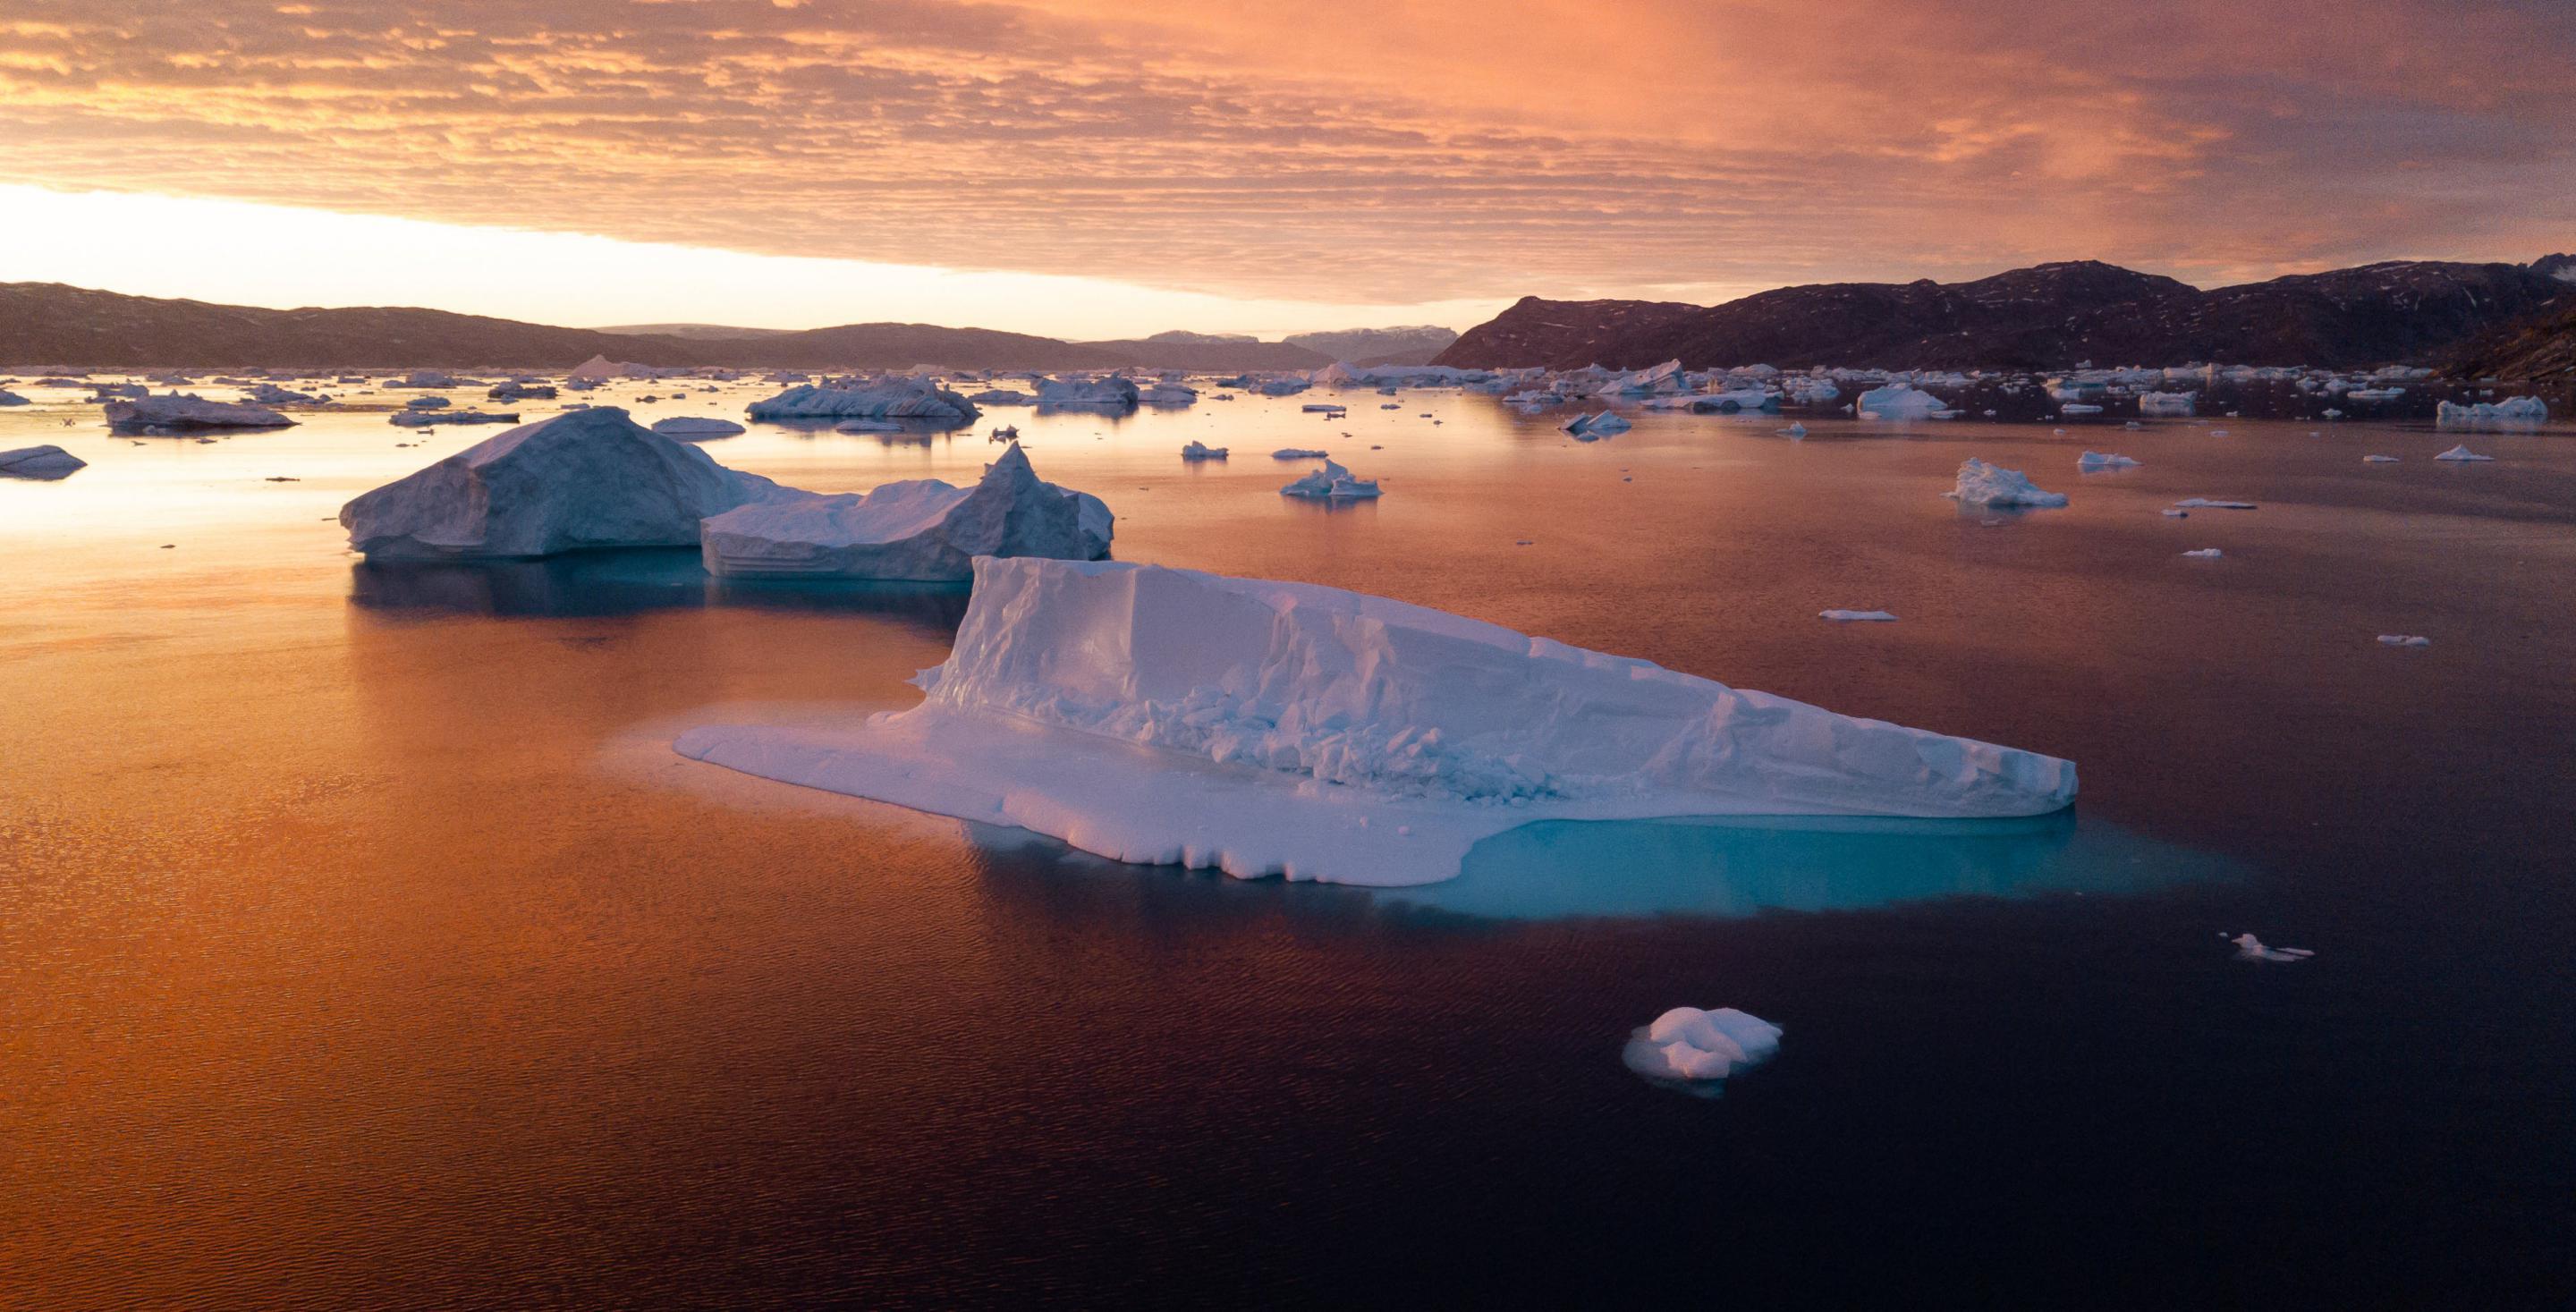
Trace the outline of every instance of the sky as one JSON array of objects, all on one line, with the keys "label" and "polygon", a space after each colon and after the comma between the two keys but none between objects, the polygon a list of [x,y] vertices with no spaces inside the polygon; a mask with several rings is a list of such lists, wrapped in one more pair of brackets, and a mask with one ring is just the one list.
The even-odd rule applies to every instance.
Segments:
[{"label": "sky", "polygon": [[1464,327],[1523,294],[1714,301],[1792,282],[1973,277],[2048,259],[2101,258],[2208,286],[2390,258],[2527,259],[2576,246],[2576,121],[2562,90],[2576,47],[2564,0],[2121,0],[1298,0],[1021,0],[0,0],[0,276],[267,305],[405,303],[569,324],[694,321],[788,328],[888,318],[1105,338],[1176,328],[1259,333],[1424,321]]}]

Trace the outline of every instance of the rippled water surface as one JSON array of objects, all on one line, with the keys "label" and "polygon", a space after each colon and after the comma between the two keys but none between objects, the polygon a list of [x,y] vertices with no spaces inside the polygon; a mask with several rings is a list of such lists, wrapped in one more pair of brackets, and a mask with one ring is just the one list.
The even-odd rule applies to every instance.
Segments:
[{"label": "rippled water surface", "polygon": [[[360,412],[212,442],[109,436],[69,392],[35,390],[40,405],[0,412],[0,448],[56,441],[92,463],[62,482],[1,481],[0,1305],[944,1304],[1765,1300],[2121,1304],[2549,1302],[2569,1295],[2576,1206],[2576,431],[2468,437],[2494,464],[2431,462],[2460,437],[2411,424],[1883,425],[1655,415],[1590,446],[1478,396],[1350,393],[1337,421],[1251,398],[1123,419],[1009,412],[926,444],[767,426],[707,448],[734,465],[815,489],[977,472],[991,422],[1017,422],[1040,473],[1110,501],[1122,558],[1366,589],[1848,711],[2072,757],[2084,783],[2073,815],[2011,825],[1540,825],[1488,843],[1455,883],[1388,893],[1119,866],[1037,839],[755,781],[671,756],[670,735],[699,720],[834,717],[909,703],[905,677],[940,660],[967,599],[959,588],[718,586],[683,552],[617,553],[503,567],[370,568],[344,553],[339,503],[496,430],[402,431]],[[1627,1031],[1677,1004],[1741,1006],[1786,1028],[1781,1055],[1706,1101],[1646,1085],[1619,1064]],[[1963,514],[1938,495],[1969,454],[2027,471],[2073,506],[2023,515]],[[1387,495],[1343,510],[1282,499],[1279,445],[1324,445]],[[2319,954],[2293,967],[2238,962],[2216,936],[2245,930]],[[729,414],[766,389],[740,385],[638,412]],[[2256,500],[2254,512],[2156,513],[2189,495]],[[2140,469],[2079,476],[2085,447],[2136,456]],[[1825,607],[1891,609],[1894,625],[1823,624]],[[1233,447],[1229,463],[1183,466],[1189,438]]]}]

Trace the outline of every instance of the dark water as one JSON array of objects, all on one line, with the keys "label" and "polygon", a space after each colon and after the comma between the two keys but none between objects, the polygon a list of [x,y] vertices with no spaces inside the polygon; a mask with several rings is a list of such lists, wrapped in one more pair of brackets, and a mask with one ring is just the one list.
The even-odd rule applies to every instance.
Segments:
[{"label": "dark water", "polygon": [[[0,1306],[332,1306],[1508,1303],[2551,1306],[2576,1293],[2576,791],[2576,442],[2554,435],[2468,438],[2498,463],[2457,469],[2425,458],[2460,439],[2417,426],[2276,424],[1863,427],[1649,416],[1617,440],[1580,447],[1480,400],[1419,393],[1384,411],[1332,424],[1249,399],[1129,420],[1016,416],[1042,474],[1100,492],[1119,510],[1122,557],[1370,589],[1834,707],[2073,757],[2085,791],[2073,816],[1999,826],[1543,825],[1489,843],[1458,882],[1395,894],[1123,867],[1029,838],[736,777],[668,754],[669,735],[698,720],[835,715],[906,703],[905,676],[940,659],[966,599],[954,588],[716,586],[673,552],[484,569],[385,570],[352,562],[326,518],[345,497],[489,433],[411,439],[364,415],[218,443],[127,443],[49,406],[0,416],[0,447],[55,440],[94,463],[62,483],[0,486],[0,800]],[[1742,1007],[1786,1027],[1781,1055],[1704,1101],[1645,1085],[1617,1060],[1629,1029],[1678,1004]],[[990,450],[972,435],[914,445],[766,429],[711,452],[809,487],[971,472]],[[1387,498],[1336,514],[1280,499],[1268,449],[1323,438]],[[2024,468],[2075,505],[1988,524],[1937,497],[1966,454]],[[2319,954],[2293,967],[2238,962],[2216,934],[2248,930]],[[2261,511],[2162,519],[2155,508],[2185,495],[2256,499]],[[2084,446],[2147,461],[2126,474],[2077,476]],[[1897,625],[1824,625],[1825,606],[1891,608]],[[1234,446],[1227,466],[1181,467],[1190,437]],[[2379,632],[2429,634],[2428,651],[2382,649]]]}]

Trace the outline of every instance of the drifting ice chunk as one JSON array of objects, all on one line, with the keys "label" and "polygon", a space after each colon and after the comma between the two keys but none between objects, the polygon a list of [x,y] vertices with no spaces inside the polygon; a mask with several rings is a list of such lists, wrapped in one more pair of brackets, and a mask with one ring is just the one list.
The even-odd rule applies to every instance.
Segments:
[{"label": "drifting ice chunk", "polygon": [[2472,452],[2463,444],[2434,456],[2436,460],[2459,462],[2481,462],[2492,461],[2494,457]]},{"label": "drifting ice chunk", "polygon": [[1967,505],[2010,506],[2057,508],[2068,505],[2067,495],[2041,491],[2019,471],[2007,470],[1970,457],[1960,468],[1954,489],[1944,495]]},{"label": "drifting ice chunk", "polygon": [[273,383],[262,382],[244,390],[244,400],[249,403],[265,406],[302,404],[314,404],[320,400],[318,396],[285,388]]},{"label": "drifting ice chunk", "polygon": [[1775,435],[1796,439],[1801,439],[1809,434],[1803,423],[1794,422],[1789,426],[1782,429],[1774,430]]},{"label": "drifting ice chunk", "polygon": [[1141,394],[1134,383],[1124,378],[1111,376],[1097,379],[1079,378],[1042,380],[1038,385],[1037,405],[1048,408],[1077,408],[1126,411],[1136,409]]},{"label": "drifting ice chunk", "polygon": [[1563,431],[1581,441],[1591,441],[1629,431],[1632,425],[1628,420],[1614,412],[1605,410],[1594,414],[1578,415],[1561,425]]},{"label": "drifting ice chunk", "polygon": [[54,445],[40,445],[0,452],[0,476],[51,481],[62,478],[86,466],[85,462]]},{"label": "drifting ice chunk", "polygon": [[1186,444],[1181,452],[1182,460],[1191,462],[1213,460],[1222,461],[1228,458],[1230,448],[1220,447],[1210,447],[1195,440]]},{"label": "drifting ice chunk", "polygon": [[747,431],[744,426],[727,420],[708,417],[674,416],[659,420],[651,425],[651,431],[669,437],[685,441],[695,441],[739,435]]},{"label": "drifting ice chunk", "polygon": [[2315,955],[2313,951],[2302,949],[2269,947],[2249,931],[2226,940],[2237,947],[2239,959],[2279,962],[2292,962],[2306,959]]},{"label": "drifting ice chunk", "polygon": [[1783,1029],[1732,1007],[1709,1010],[1680,1006],[1663,1013],[1651,1024],[1634,1031],[1623,1052],[1623,1061],[1633,1072],[1652,1080],[1698,1082],[1721,1081],[1736,1071],[1753,1067],[1776,1053]]},{"label": "drifting ice chunk", "polygon": [[1328,458],[1328,452],[1320,449],[1292,448],[1281,448],[1272,453],[1273,458],[1281,460],[1315,459]]},{"label": "drifting ice chunk", "polygon": [[2196,411],[2196,394],[2190,392],[2168,393],[2150,391],[2138,396],[2139,413],[2143,416],[2192,416]]},{"label": "drifting ice chunk", "polygon": [[1819,613],[1821,619],[1838,622],[1894,622],[1898,617],[1893,614],[1882,610],[1828,609]]},{"label": "drifting ice chunk", "polygon": [[2228,500],[2217,500],[2199,497],[2192,497],[2175,502],[2174,506],[2183,510],[2202,509],[2254,510],[2258,508],[2256,503]]},{"label": "drifting ice chunk", "polygon": [[1689,408],[1696,413],[1749,413],[1760,412],[1777,413],[1780,408],[1780,397],[1761,388],[1748,388],[1695,396],[1690,399]]},{"label": "drifting ice chunk", "polygon": [[417,428],[451,425],[470,425],[503,423],[515,424],[520,421],[517,413],[497,413],[474,411],[407,410],[390,414],[388,423],[397,426]]},{"label": "drifting ice chunk", "polygon": [[1026,827],[1115,859],[1378,885],[1420,884],[1452,877],[1474,843],[1530,821],[1730,815],[2024,816],[2060,810],[2076,793],[2075,766],[2055,758],[1853,717],[1391,600],[1312,585],[1239,579],[1137,564],[979,559],[971,602],[947,663],[922,674],[923,704],[840,730],[718,725],[688,731],[675,744],[681,754],[755,774],[988,823]]},{"label": "drifting ice chunk", "polygon": [[339,515],[354,548],[372,557],[402,559],[538,557],[591,548],[697,545],[700,519],[787,492],[768,479],[723,468],[700,450],[633,424],[623,409],[605,407],[569,413],[513,429],[347,503]]},{"label": "drifting ice chunk", "polygon": [[2386,455],[2373,454],[2366,455],[2362,458],[2365,463],[2398,463],[2399,458]]},{"label": "drifting ice chunk", "polygon": [[2215,559],[2222,558],[2223,554],[2222,550],[2217,548],[2207,548],[2187,551],[2181,554],[2186,558],[2205,559]]},{"label": "drifting ice chunk", "polygon": [[932,479],[889,483],[862,495],[789,492],[709,517],[701,527],[702,556],[708,572],[723,577],[822,576],[887,580],[956,581],[970,578],[976,556],[1090,558],[1107,550],[1109,533],[1104,523],[1096,536],[1085,533],[1083,496],[1040,480],[1015,442],[971,489]]},{"label": "drifting ice chunk", "polygon": [[1857,417],[1867,420],[1892,421],[1926,418],[1950,413],[1937,396],[1902,385],[1865,390],[1854,404]]},{"label": "drifting ice chunk", "polygon": [[2087,471],[2135,467],[2140,463],[2135,459],[2114,453],[2098,453],[2087,450],[2079,458],[2078,465],[2080,470]]},{"label": "drifting ice chunk", "polygon": [[1382,494],[1376,481],[1357,479],[1345,468],[1327,458],[1323,468],[1310,473],[1281,488],[1282,495],[1312,498],[1337,499],[1359,499],[1376,498]]},{"label": "drifting ice chunk", "polygon": [[924,379],[886,379],[864,387],[794,386],[746,408],[749,416],[756,420],[869,417],[874,418],[910,418],[968,423],[980,416],[974,404],[956,392],[941,388]]},{"label": "drifting ice chunk", "polygon": [[274,411],[255,406],[208,401],[195,396],[173,393],[107,401],[103,408],[105,419],[113,428],[264,428],[292,426],[296,421]]},{"label": "drifting ice chunk", "polygon": [[1164,383],[1140,390],[1137,398],[1140,404],[1161,407],[1186,407],[1196,403],[1200,395],[1195,389],[1175,383]]},{"label": "drifting ice chunk", "polygon": [[2383,634],[2376,639],[2380,644],[2394,647],[2427,648],[2432,644],[2428,637],[2417,635]]},{"label": "drifting ice chunk", "polygon": [[995,388],[974,394],[967,399],[979,405],[1023,405],[1034,404],[1036,398],[1031,394],[1013,389]]},{"label": "drifting ice chunk", "polygon": [[2462,405],[2447,401],[2440,402],[2437,409],[2437,427],[2507,427],[2538,426],[2547,420],[2547,406],[2538,397],[2513,397],[2503,402]]}]

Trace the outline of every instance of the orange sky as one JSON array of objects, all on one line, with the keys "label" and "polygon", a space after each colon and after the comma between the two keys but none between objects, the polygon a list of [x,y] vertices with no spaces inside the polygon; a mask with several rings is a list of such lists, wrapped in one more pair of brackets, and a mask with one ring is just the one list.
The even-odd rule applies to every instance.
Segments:
[{"label": "orange sky", "polygon": [[[1526,292],[1709,300],[1790,281],[1972,276],[2042,259],[2100,257],[2209,284],[2391,257],[2526,259],[2576,245],[2576,122],[2563,89],[2576,47],[2564,2],[2189,0],[2176,4],[1720,0],[1422,0],[1415,4],[909,0],[0,0],[0,182],[246,200],[463,225],[502,225],[752,253],[1084,277],[1138,287],[1401,318],[1404,306],[1493,302]],[[759,307],[672,305],[658,318],[736,318]],[[43,276],[24,244],[0,276]],[[1079,318],[1078,296],[1038,318]]]}]

